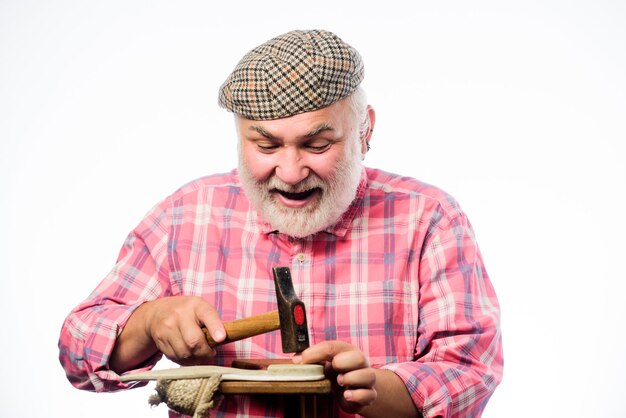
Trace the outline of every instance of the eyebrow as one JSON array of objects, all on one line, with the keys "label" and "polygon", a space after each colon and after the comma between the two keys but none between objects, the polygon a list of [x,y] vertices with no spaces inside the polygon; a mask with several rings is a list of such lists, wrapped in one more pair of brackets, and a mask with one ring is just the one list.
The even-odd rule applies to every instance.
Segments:
[{"label": "eyebrow", "polygon": [[269,139],[274,139],[274,136],[269,132],[259,125],[251,125],[249,129],[257,132],[263,136]]},{"label": "eyebrow", "polygon": [[305,136],[307,138],[313,137],[325,131],[334,131],[334,129],[330,124],[326,123],[322,123],[308,132]]},{"label": "eyebrow", "polygon": [[[304,135],[304,138],[310,138],[316,136],[322,132],[329,131],[334,131],[334,128],[329,124],[324,122],[314,128]],[[259,125],[251,125],[249,129],[255,131],[260,134],[266,138],[271,139],[277,139],[274,135],[261,126]]]}]

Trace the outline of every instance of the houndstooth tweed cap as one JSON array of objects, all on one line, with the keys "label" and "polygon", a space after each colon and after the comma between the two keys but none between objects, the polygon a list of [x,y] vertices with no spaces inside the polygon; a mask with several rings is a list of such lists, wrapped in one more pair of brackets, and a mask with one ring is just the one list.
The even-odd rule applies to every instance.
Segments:
[{"label": "houndstooth tweed cap", "polygon": [[221,87],[219,93],[219,105],[248,119],[265,120],[282,118],[326,107],[354,92],[364,77],[364,67],[359,53],[333,33],[322,30],[296,30],[276,37],[248,52],[241,60]]}]

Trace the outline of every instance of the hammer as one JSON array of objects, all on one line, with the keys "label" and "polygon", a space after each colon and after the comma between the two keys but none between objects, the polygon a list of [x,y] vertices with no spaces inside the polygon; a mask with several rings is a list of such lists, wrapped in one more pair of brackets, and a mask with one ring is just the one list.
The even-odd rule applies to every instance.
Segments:
[{"label": "hammer", "polygon": [[209,344],[212,348],[216,346],[236,341],[275,330],[281,329],[282,348],[284,353],[300,352],[309,347],[308,329],[304,303],[297,298],[294,290],[289,267],[273,267],[273,273],[278,306],[277,310],[254,316],[224,323],[224,327],[227,335],[224,341],[218,342],[214,341],[206,328],[202,328]]}]

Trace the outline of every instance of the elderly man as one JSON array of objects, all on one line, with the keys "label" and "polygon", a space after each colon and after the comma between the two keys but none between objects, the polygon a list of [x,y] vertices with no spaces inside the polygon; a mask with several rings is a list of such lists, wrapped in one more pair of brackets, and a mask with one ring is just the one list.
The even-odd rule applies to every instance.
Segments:
[{"label": "elderly man", "polygon": [[[469,221],[454,199],[440,190],[416,180],[363,167],[362,161],[369,149],[376,117],[359,86],[364,74],[360,54],[327,30],[293,31],[270,40],[246,54],[220,89],[219,104],[235,114],[239,149],[239,168],[227,174],[211,175],[189,183],[154,207],[125,241],[116,266],[87,299],[73,310],[64,324],[60,339],[60,358],[71,382],[82,390],[113,391],[130,387],[119,381],[120,374],[151,368],[163,355],[180,365],[205,364],[229,365],[234,358],[284,358],[276,333],[267,333],[211,350],[201,329],[204,325],[217,342],[226,338],[223,322],[250,316],[276,308],[271,267],[290,265],[296,290],[307,307],[311,347],[293,357],[294,363],[325,363],[330,377],[336,382],[334,401],[338,415],[447,417],[479,416],[502,376],[502,358],[498,302],[486,272]],[[250,396],[227,397],[218,408],[226,416],[280,416],[281,411]]]}]

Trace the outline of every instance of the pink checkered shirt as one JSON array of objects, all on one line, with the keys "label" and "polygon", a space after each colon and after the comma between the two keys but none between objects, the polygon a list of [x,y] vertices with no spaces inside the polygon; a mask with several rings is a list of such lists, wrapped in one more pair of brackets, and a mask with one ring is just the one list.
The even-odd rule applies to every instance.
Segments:
[{"label": "pink checkered shirt", "polygon": [[[292,239],[273,230],[251,206],[242,189],[236,172],[205,177],[187,184],[153,208],[127,238],[114,268],[86,300],[73,310],[64,323],[59,341],[60,359],[72,384],[84,390],[113,391],[128,388],[107,365],[117,337],[134,309],[143,302],[170,295],[198,295],[212,303],[225,322],[277,309],[271,268],[289,265],[297,294],[306,305],[311,344],[327,340],[343,340],[360,348],[368,357],[372,366],[393,370],[402,380],[423,417],[479,416],[502,376],[502,354],[498,303],[481,258],[470,223],[454,199],[438,189],[417,180],[365,168],[355,201],[335,227],[304,239]],[[214,363],[228,366],[234,358],[283,358],[279,332],[271,332],[220,347]],[[281,417],[278,407],[244,396],[227,397],[215,416]],[[158,354],[147,368],[159,360]]]}]

